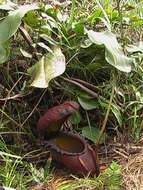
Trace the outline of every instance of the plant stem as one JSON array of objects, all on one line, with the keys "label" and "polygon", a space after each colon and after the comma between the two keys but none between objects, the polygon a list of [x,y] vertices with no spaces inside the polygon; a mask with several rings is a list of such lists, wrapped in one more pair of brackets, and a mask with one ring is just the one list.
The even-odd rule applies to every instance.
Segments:
[{"label": "plant stem", "polygon": [[99,160],[98,153],[98,149],[99,143],[100,141],[106,126],[106,125],[110,111],[114,95],[115,87],[116,85],[115,76],[113,76],[112,93],[111,91],[110,101],[109,102],[107,111],[104,119],[102,127],[99,134],[98,138],[96,142],[96,147],[95,151],[96,157],[96,162],[97,176],[100,174]]},{"label": "plant stem", "polygon": [[106,125],[109,115],[112,103],[114,95],[115,88],[116,84],[115,77],[114,75],[113,78],[112,90],[111,94],[110,99],[107,110],[103,123],[102,127],[99,134],[96,144],[96,147],[98,147],[100,141],[106,126]]}]

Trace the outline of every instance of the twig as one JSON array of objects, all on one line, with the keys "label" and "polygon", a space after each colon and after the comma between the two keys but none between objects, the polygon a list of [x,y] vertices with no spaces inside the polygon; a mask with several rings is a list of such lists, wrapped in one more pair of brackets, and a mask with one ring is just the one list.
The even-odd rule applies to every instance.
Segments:
[{"label": "twig", "polygon": [[128,156],[127,156],[123,153],[115,149],[113,151],[126,159],[128,159]]},{"label": "twig", "polygon": [[82,84],[86,87],[94,91],[96,91],[100,89],[94,85],[80,79],[72,78],[71,79],[78,82]]},{"label": "twig", "polygon": [[22,25],[19,27],[21,33],[23,37],[29,45],[30,46],[32,47],[33,42],[30,36],[24,27],[24,24],[20,24]]},{"label": "twig", "polygon": [[28,95],[32,93],[30,92],[27,93],[23,94],[25,93],[20,94],[16,94],[16,95],[4,98],[0,98],[0,101],[15,100],[17,100],[17,98],[20,98]]},{"label": "twig", "polygon": [[94,97],[99,98],[98,94],[91,90],[87,88],[78,82],[75,81],[64,77],[60,77],[63,79],[66,81],[67,81],[76,85],[80,87],[80,88],[88,93]]}]

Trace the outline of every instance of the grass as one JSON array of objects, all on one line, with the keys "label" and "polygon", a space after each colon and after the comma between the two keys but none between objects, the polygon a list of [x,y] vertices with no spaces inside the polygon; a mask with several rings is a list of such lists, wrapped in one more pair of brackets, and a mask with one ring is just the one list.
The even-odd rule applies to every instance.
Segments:
[{"label": "grass", "polygon": [[[87,106],[89,99],[93,101],[97,108],[88,110],[80,108],[81,118],[73,124],[73,129],[82,134],[82,128],[88,125],[100,129],[109,105],[109,100],[111,95],[113,78],[113,72],[116,77],[115,93],[113,97],[111,108],[106,125],[106,142],[107,144],[117,138],[119,133],[129,142],[136,143],[140,141],[140,137],[142,133],[142,104],[143,106],[142,93],[143,89],[142,80],[143,73],[142,66],[142,51],[133,53],[128,53],[125,48],[126,46],[142,39],[142,1],[138,3],[134,1],[130,0],[123,3],[118,3],[108,0],[108,3],[104,1],[88,1],[86,0],[77,2],[73,0],[71,5],[52,5],[52,8],[47,10],[44,3],[40,3],[40,10],[27,13],[23,20],[25,27],[34,43],[34,48],[29,45],[18,30],[15,34],[9,41],[10,56],[4,64],[0,64],[0,168],[0,185],[15,188],[19,190],[42,188],[43,186],[48,189],[48,185],[58,190],[79,189],[105,189],[113,190],[122,188],[122,183],[120,166],[116,162],[112,162],[110,166],[104,168],[104,170],[98,178],[92,178],[86,177],[80,179],[66,172],[62,175],[61,173],[57,174],[55,169],[51,168],[49,153],[45,151],[37,134],[36,126],[39,118],[48,108],[58,104],[66,100],[77,100],[80,96],[85,100],[84,104]],[[39,60],[41,56],[47,54],[46,46],[51,47],[51,43],[57,43],[65,56],[67,65],[64,77],[58,77],[51,81],[48,89],[38,89],[30,86],[31,75],[26,71]],[[119,71],[105,61],[105,50],[103,46],[94,45],[84,48],[88,45],[87,36],[84,32],[84,27],[96,31],[104,31],[110,28],[113,32],[117,34],[118,40],[123,47],[126,54],[135,58],[132,68],[132,72],[127,74]],[[33,57],[29,58],[21,53],[20,49],[24,50]],[[87,82],[97,88],[90,87],[85,89],[86,85],[83,82]],[[6,16],[6,11],[1,11],[0,17]],[[48,39],[42,39],[42,34],[48,35]],[[44,48],[38,46],[38,42],[44,43]],[[93,90],[95,96],[92,97],[89,89]],[[44,15],[46,13],[49,17],[48,22]],[[73,79],[81,79],[82,83],[76,81]],[[129,173],[127,169],[122,168],[125,173]],[[136,188],[139,184],[137,178]],[[129,181],[126,189],[129,189]],[[106,145],[105,143],[100,149]],[[65,176],[69,174],[69,177]]]},{"label": "grass", "polygon": [[94,189],[96,187],[98,189],[102,189],[106,188],[108,190],[113,190],[121,189],[120,185],[121,175],[119,166],[114,162],[113,162],[109,168],[104,171],[104,173],[97,178],[93,179],[86,177],[82,179],[75,178],[75,180],[73,180],[70,182],[68,181],[66,185],[65,182],[64,182],[57,186],[57,189],[59,190],[63,189],[64,190],[70,189],[68,188],[75,189]]}]

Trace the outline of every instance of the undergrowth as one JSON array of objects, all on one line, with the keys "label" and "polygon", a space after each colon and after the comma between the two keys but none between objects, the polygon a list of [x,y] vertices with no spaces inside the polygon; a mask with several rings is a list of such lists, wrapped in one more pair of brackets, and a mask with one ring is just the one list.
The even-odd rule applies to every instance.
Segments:
[{"label": "undergrowth", "polygon": [[[6,19],[9,12],[19,8],[23,1],[17,2],[19,5],[8,2],[7,7],[1,6],[0,17],[0,56],[0,158],[0,185],[23,190],[31,187],[35,187],[39,184],[50,182],[54,177],[54,172],[50,169],[50,163],[45,164],[49,153],[44,153],[37,135],[36,125],[39,118],[47,109],[68,99],[78,101],[81,106],[79,112],[74,117],[70,119],[74,129],[90,141],[89,142],[95,144],[109,105],[113,82],[115,79],[115,86],[113,98],[104,136],[100,143],[108,143],[108,139],[113,138],[118,130],[123,133],[128,141],[138,142],[142,131],[143,122],[142,115],[143,100],[142,96],[143,92],[142,78],[143,78],[142,60],[143,56],[142,27],[142,1],[138,2],[130,0],[126,1],[100,1],[95,0],[87,1],[76,1],[72,1],[64,2],[40,1],[37,8],[33,7],[22,16],[19,26],[24,27],[24,33],[18,26],[13,33],[10,30],[6,38],[6,30],[1,23],[5,17]],[[121,174],[118,163],[114,162],[97,178],[90,179],[89,176],[81,179],[75,177],[56,186],[57,190],[72,189],[108,189],[121,189]],[[46,84],[46,88],[36,88],[38,83],[42,86],[43,82],[39,76],[41,67],[35,68],[41,57],[49,55],[53,50],[53,60],[56,56],[66,60],[66,69],[62,77],[54,73]],[[129,58],[133,61],[129,64],[122,65],[120,61],[122,54],[119,49],[119,57],[113,45],[111,53],[108,44],[116,45],[116,39],[111,39],[113,33],[115,33],[118,41],[122,48],[127,60]],[[101,32],[106,31],[111,32],[108,39],[105,33],[99,41],[92,43],[90,30],[97,32]],[[61,52],[58,55],[54,52],[53,47],[59,47]],[[7,27],[12,21],[7,20],[6,25]],[[15,20],[13,27],[20,21]],[[100,43],[104,36],[106,40]],[[91,130],[93,134],[89,133]]]}]

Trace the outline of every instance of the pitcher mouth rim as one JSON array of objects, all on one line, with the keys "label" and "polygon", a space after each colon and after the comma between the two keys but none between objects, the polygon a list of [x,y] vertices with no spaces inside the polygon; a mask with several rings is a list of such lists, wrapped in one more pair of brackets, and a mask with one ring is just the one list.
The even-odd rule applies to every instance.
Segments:
[{"label": "pitcher mouth rim", "polygon": [[45,146],[48,150],[48,148],[53,150],[54,151],[63,155],[72,156],[76,156],[84,154],[87,150],[87,144],[85,140],[86,139],[83,139],[80,135],[76,133],[77,134],[70,132],[64,132],[61,131],[57,133],[60,134],[61,134],[75,138],[80,141],[83,146],[83,150],[80,152],[76,152],[74,153],[63,150],[58,147],[54,142],[54,138],[52,138],[49,140],[45,140],[44,143]]}]

